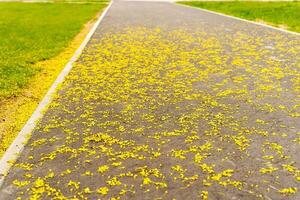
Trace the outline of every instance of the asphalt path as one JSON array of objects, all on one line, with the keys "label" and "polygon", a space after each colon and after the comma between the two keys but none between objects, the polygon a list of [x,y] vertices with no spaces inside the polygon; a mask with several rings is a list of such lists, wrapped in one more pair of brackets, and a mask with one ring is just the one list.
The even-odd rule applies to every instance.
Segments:
[{"label": "asphalt path", "polygon": [[300,198],[300,83],[300,39],[298,35],[288,33],[169,2],[115,1],[85,49],[57,93],[15,164],[11,169],[0,189],[0,199],[115,199],[241,199],[245,200],[262,199],[274,200],[287,199],[295,200]]}]

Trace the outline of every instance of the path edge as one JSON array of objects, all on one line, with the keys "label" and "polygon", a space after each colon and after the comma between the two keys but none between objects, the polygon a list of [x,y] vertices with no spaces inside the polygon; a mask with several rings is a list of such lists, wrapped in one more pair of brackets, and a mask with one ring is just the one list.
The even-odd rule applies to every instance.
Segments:
[{"label": "path edge", "polygon": [[112,0],[101,14],[90,30],[81,44],[75,52],[71,58],[60,73],[57,78],[52,85],[29,119],[18,134],[13,142],[5,152],[0,161],[0,189],[9,171],[14,162],[16,161],[23,150],[27,142],[30,137],[32,132],[36,126],[39,119],[43,118],[44,111],[52,101],[54,95],[61,84],[72,68],[74,63],[80,56],[82,52],[88,43],[98,27],[106,15],[111,6],[113,2]]},{"label": "path edge", "polygon": [[213,14],[214,14],[225,17],[241,21],[246,22],[260,26],[261,26],[278,31],[286,33],[295,35],[300,36],[300,33],[283,29],[273,26],[257,22],[241,18],[230,15],[229,15],[222,13],[206,9],[192,6],[187,5],[183,4],[177,3],[177,1],[171,3],[178,6],[188,7],[186,8],[196,9]]}]

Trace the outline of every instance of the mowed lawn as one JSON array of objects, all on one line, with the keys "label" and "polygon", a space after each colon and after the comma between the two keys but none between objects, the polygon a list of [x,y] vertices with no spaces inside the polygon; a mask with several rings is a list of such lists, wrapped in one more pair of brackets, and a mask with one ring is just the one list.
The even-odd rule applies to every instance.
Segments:
[{"label": "mowed lawn", "polygon": [[82,4],[60,3],[7,3],[2,2],[0,5],[0,101],[18,95],[23,87],[29,82],[31,77],[41,71],[41,69],[33,66],[36,63],[50,58],[56,55],[63,50],[81,29],[85,23],[92,19],[107,3],[90,3]]},{"label": "mowed lawn", "polygon": [[300,2],[205,2],[189,1],[187,2],[178,2],[178,3],[191,6],[202,8],[223,13],[246,19],[254,21],[264,21],[264,22],[274,26],[286,28],[286,29],[297,32],[300,32]]}]

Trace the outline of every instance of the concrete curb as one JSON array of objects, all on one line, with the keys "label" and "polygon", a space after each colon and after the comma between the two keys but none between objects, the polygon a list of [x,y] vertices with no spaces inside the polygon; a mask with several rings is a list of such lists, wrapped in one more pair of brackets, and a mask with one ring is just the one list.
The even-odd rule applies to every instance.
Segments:
[{"label": "concrete curb", "polygon": [[110,3],[103,12],[94,25],[72,57],[66,65],[55,81],[50,88],[45,96],[29,119],[10,146],[6,151],[0,161],[0,188],[3,183],[5,178],[14,162],[15,162],[23,150],[25,145],[26,145],[27,141],[30,137],[32,132],[36,126],[39,119],[43,116],[43,112],[52,101],[53,94],[55,94],[58,87],[63,81],[72,68],[73,63],[78,59],[82,52],[85,47],[95,32],[97,28],[105,16],[111,6],[113,2],[111,1]]}]

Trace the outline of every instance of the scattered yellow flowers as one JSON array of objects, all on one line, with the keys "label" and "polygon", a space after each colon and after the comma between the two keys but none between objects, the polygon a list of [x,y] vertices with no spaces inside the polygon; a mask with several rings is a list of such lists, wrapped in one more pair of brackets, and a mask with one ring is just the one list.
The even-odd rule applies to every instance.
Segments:
[{"label": "scattered yellow flowers", "polygon": [[297,192],[297,188],[295,187],[291,187],[289,188],[284,188],[279,190],[279,193],[287,195],[295,194]]},{"label": "scattered yellow flowers", "polygon": [[102,187],[98,188],[96,192],[102,195],[106,195],[108,193],[109,189],[106,187]]},{"label": "scattered yellow flowers", "polygon": [[[281,199],[286,195],[297,195],[300,173],[296,157],[289,148],[299,144],[299,135],[295,122],[300,106],[299,98],[300,90],[298,86],[300,76],[293,63],[286,63],[272,58],[274,52],[260,50],[271,41],[241,33],[236,33],[235,37],[220,33],[208,33],[202,30],[172,30],[168,31],[140,27],[138,28],[126,28],[120,32],[104,34],[91,42],[66,79],[49,109],[50,114],[38,125],[35,140],[30,142],[30,150],[25,162],[18,162],[15,166],[22,178],[14,181],[13,185],[36,198],[42,198],[45,194],[52,198],[74,197],[74,199],[102,198],[113,199],[129,199],[141,194],[150,199],[174,199],[174,191],[180,189],[180,194],[195,194],[190,191],[195,189],[199,198],[209,199],[211,190],[218,190],[228,196],[232,194],[253,195],[269,195],[270,181],[276,181],[276,187],[281,188],[277,194]],[[50,148],[41,154],[41,149],[46,146]],[[288,93],[290,98],[283,98]],[[280,38],[288,43],[286,38]],[[60,167],[56,164],[63,162]]]},{"label": "scattered yellow flowers", "polygon": [[109,166],[105,165],[101,166],[100,166],[97,171],[100,173],[104,173],[105,172],[109,169]]}]

